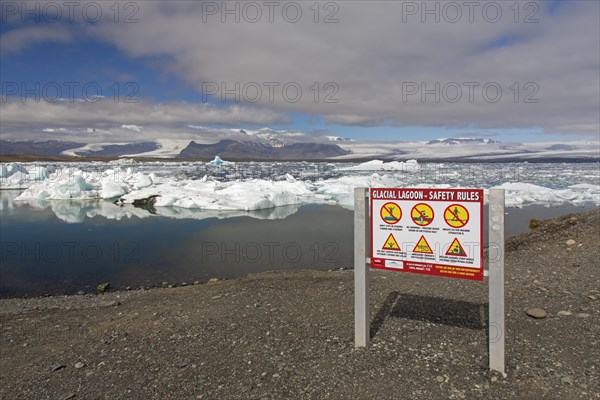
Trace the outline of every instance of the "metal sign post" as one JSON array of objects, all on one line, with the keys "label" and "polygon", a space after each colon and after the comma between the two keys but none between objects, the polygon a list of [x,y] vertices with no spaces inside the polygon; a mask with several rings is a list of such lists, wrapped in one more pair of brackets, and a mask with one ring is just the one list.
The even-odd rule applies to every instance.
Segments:
[{"label": "metal sign post", "polygon": [[[489,194],[489,284],[489,368],[498,372],[505,373],[505,331],[504,276],[504,223],[505,193],[504,189],[490,189]],[[492,254],[492,248],[496,248],[496,254]]]},{"label": "metal sign post", "polygon": [[369,265],[366,260],[368,256],[367,252],[370,247],[366,245],[370,242],[369,231],[367,223],[369,220],[369,204],[367,200],[367,188],[355,188],[354,195],[354,269],[355,291],[355,347],[363,347],[367,346],[370,338],[369,285]]}]

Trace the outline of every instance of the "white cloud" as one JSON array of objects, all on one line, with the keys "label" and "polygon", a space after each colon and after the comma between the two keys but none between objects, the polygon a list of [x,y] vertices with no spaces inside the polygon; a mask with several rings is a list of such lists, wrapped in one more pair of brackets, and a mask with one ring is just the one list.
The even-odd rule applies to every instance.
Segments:
[{"label": "white cloud", "polygon": [[142,126],[150,124],[190,124],[194,123],[215,124],[231,123],[236,124],[270,124],[287,121],[285,116],[267,109],[237,105],[222,107],[218,107],[202,103],[173,102],[169,103],[154,103],[142,101],[135,103],[115,102],[105,99],[92,102],[80,101],[68,102],[28,101],[30,102],[8,101],[2,104],[2,129],[20,126],[33,126],[37,125],[46,127],[52,124],[63,126],[79,126],[94,123],[99,126],[118,124],[129,130],[136,130]]},{"label": "white cloud", "polygon": [[[231,14],[223,24],[219,14],[211,15],[202,2],[138,2],[137,23],[104,23],[77,25],[72,29],[83,29],[87,35],[114,44],[128,56],[135,58],[168,59],[161,72],[174,74],[199,93],[209,85],[255,89],[254,83],[264,91],[254,107],[228,107],[224,109],[205,105],[119,105],[107,113],[102,108],[33,106],[40,113],[10,108],[12,124],[47,122],[46,114],[65,119],[65,125],[93,121],[143,126],[147,124],[231,124],[247,123],[268,124],[281,118],[281,112],[300,112],[324,117],[328,123],[364,126],[376,125],[465,127],[481,129],[538,128],[555,133],[596,134],[600,131],[600,51],[599,2],[573,0],[562,4],[554,14],[547,12],[545,1],[537,1],[538,9],[527,7],[522,1],[518,17],[510,7],[514,2],[491,2],[502,7],[502,16],[496,24],[486,20],[482,9],[490,2],[479,2],[470,23],[468,10],[463,7],[461,19],[455,23],[446,22],[455,14],[442,14],[438,24],[430,14],[424,24],[420,14],[408,15],[405,8],[409,3],[424,8],[425,2],[359,1],[320,3],[319,23],[314,22],[315,14],[309,3],[300,2],[304,16],[296,23],[288,23],[282,15],[283,2],[275,11],[273,23],[269,22],[265,8],[259,22],[249,24],[241,14],[240,23],[235,23]],[[286,83],[297,84],[303,91],[300,99],[291,102],[282,91]],[[38,39],[12,39],[12,48],[19,48]],[[422,98],[423,89],[438,88],[439,103],[431,93]],[[339,22],[325,24],[322,20],[333,11]],[[270,81],[279,83],[270,99],[267,85]],[[444,2],[427,2],[428,7],[445,7]],[[256,93],[239,91],[242,101]],[[537,19],[538,23],[522,23],[527,16]],[[461,89],[462,98],[454,103],[457,88]],[[244,2],[228,2],[228,7],[243,6]],[[496,102],[494,92],[498,87],[503,91]],[[212,2],[222,8],[225,2]],[[330,3],[339,8],[325,8]]]},{"label": "white cloud", "polygon": [[0,37],[0,48],[4,54],[12,52],[18,52],[33,45],[48,42],[59,42],[66,43],[72,41],[73,32],[61,26],[28,26],[22,28],[14,29],[4,33]]},{"label": "white cloud", "polygon": [[136,132],[140,132],[142,131],[142,127],[135,125],[122,125],[121,128],[126,129],[128,129]]}]

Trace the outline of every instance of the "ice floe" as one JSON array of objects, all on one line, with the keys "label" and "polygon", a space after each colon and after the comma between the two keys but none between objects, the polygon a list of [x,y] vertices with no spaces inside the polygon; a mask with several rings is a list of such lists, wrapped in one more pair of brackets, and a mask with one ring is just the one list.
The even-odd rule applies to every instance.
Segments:
[{"label": "ice floe", "polygon": [[[467,168],[456,165],[445,164],[434,171],[431,164],[424,167],[413,160],[405,162],[385,162],[376,160],[361,164],[273,163],[228,163],[215,156],[214,164],[181,162],[161,163],[114,163],[80,162],[74,164],[60,163],[43,165],[39,163],[13,163],[0,165],[0,182],[3,189],[11,188],[26,189],[17,197],[17,201],[49,206],[55,211],[65,207],[69,210],[59,214],[66,220],[79,220],[83,214],[89,216],[96,212],[110,218],[124,218],[148,212],[126,205],[145,204],[153,207],[156,214],[173,217],[194,218],[203,213],[218,215],[236,212],[246,213],[305,204],[330,204],[352,209],[354,187],[483,187],[487,195],[490,188],[506,189],[506,204],[510,207],[519,207],[531,204],[592,203],[600,205],[599,171],[596,164],[563,166],[565,179],[559,179],[553,171],[556,166],[540,167],[529,178],[520,164],[499,166],[471,165]],[[109,209],[95,206],[86,208],[85,202],[89,200],[111,200],[103,202]],[[79,202],[82,210],[75,212],[71,209]],[[59,202],[68,200],[70,205],[61,207]],[[514,168],[516,172],[512,174],[507,169]],[[579,182],[573,180],[578,176],[582,177]],[[265,215],[277,215],[268,211]]]}]

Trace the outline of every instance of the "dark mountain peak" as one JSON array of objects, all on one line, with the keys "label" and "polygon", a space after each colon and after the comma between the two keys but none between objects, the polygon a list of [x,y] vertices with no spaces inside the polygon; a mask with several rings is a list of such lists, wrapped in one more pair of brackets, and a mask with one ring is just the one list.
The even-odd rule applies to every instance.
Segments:
[{"label": "dark mountain peak", "polygon": [[191,142],[185,149],[181,151],[177,158],[211,158],[218,155],[224,158],[235,159],[278,160],[298,160],[323,159],[348,154],[349,152],[342,149],[338,146],[334,144],[308,143],[296,143],[284,146],[275,147],[265,143],[246,141],[237,141],[229,139],[225,139],[213,144],[199,144],[195,142]]}]

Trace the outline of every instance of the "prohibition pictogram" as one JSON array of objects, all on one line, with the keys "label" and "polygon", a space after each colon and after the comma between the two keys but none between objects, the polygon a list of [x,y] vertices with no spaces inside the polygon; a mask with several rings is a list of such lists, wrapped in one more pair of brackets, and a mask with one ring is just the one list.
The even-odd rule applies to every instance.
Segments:
[{"label": "prohibition pictogram", "polygon": [[447,224],[452,227],[456,228],[460,228],[465,226],[469,220],[469,213],[467,209],[463,206],[459,204],[452,204],[445,209],[444,214],[444,218]]},{"label": "prohibition pictogram", "polygon": [[455,238],[449,247],[445,255],[450,256],[457,256],[466,257],[467,255],[464,249],[460,243],[457,238]]},{"label": "prohibition pictogram", "polygon": [[426,226],[430,224],[433,220],[434,216],[434,212],[432,208],[427,204],[423,203],[419,203],[414,206],[411,211],[411,217],[414,223],[420,226]]},{"label": "prohibition pictogram", "polygon": [[384,250],[388,250],[401,251],[400,247],[397,241],[393,235],[394,234],[390,234],[386,240],[386,241],[382,248]]},{"label": "prohibition pictogram", "polygon": [[423,235],[422,235],[412,251],[414,253],[418,253],[433,254],[433,252],[429,244]]},{"label": "prohibition pictogram", "polygon": [[387,224],[393,225],[399,222],[402,216],[402,212],[400,207],[396,203],[388,202],[382,206],[380,211],[380,215],[383,221]]}]

